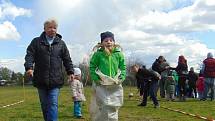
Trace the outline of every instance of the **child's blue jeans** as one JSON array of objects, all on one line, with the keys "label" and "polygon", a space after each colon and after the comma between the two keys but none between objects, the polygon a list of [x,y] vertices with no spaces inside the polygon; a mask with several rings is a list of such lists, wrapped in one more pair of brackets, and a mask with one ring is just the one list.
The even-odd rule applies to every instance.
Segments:
[{"label": "child's blue jeans", "polygon": [[74,116],[78,117],[82,116],[81,109],[81,101],[74,101]]}]

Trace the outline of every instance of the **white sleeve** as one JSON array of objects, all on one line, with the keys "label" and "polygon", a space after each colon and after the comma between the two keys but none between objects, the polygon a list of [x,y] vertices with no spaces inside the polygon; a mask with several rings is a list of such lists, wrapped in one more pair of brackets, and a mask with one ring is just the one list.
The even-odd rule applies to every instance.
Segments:
[{"label": "white sleeve", "polygon": [[76,97],[77,95],[77,84],[75,80],[73,82],[72,80],[70,87],[71,85],[71,89],[73,97]]}]

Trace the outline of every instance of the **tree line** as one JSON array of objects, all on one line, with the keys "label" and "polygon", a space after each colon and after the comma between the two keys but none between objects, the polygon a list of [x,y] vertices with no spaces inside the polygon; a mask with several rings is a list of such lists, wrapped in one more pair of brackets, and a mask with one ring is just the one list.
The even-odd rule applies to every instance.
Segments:
[{"label": "tree line", "polygon": [[[32,80],[24,73],[24,74],[20,72],[15,72],[6,67],[0,67],[0,80],[4,80],[8,81],[5,83],[8,85],[22,85],[24,80],[24,84],[32,84]],[[89,85],[93,84],[92,83],[89,72],[89,65],[86,63],[81,63],[78,65],[73,66],[75,67],[79,67],[81,69],[82,73],[82,81],[85,86]],[[136,82],[133,74],[131,72],[130,74],[129,67],[132,65],[127,64],[127,75],[126,79],[123,83],[123,85],[134,86],[136,85]],[[68,80],[67,76],[66,71],[63,72],[64,76],[65,83],[66,85],[68,84],[67,81]]]}]

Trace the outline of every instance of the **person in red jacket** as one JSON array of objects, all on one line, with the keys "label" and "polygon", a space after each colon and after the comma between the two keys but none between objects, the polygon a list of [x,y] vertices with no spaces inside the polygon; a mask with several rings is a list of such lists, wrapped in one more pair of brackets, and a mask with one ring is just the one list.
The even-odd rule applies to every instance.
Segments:
[{"label": "person in red jacket", "polygon": [[207,55],[207,57],[203,62],[202,69],[203,75],[205,78],[205,89],[203,97],[203,100],[206,100],[207,98],[207,96],[210,88],[211,91],[211,102],[214,98],[215,84],[214,85],[215,79],[215,58],[214,60],[213,55],[210,51]]},{"label": "person in red jacket", "polygon": [[203,100],[204,86],[204,78],[202,74],[200,72],[199,77],[196,83],[196,87],[198,95],[199,100]]}]

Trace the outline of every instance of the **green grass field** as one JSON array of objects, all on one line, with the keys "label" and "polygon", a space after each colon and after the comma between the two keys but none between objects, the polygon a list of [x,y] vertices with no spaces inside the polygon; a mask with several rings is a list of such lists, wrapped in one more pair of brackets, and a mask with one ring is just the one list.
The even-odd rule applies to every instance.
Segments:
[{"label": "green grass field", "polygon": [[[154,109],[151,101],[149,99],[147,107],[138,107],[137,105],[139,104],[137,91],[135,87],[131,88],[127,87],[124,87],[124,105],[120,108],[119,115],[119,121],[203,121],[200,119],[186,115],[176,112],[170,111],[166,109],[162,108],[162,106],[183,110],[183,111],[195,114],[198,114],[205,117],[211,118],[215,118],[215,101],[200,101],[193,99],[189,99],[185,102],[168,102],[162,99],[160,102],[161,108]],[[38,97],[36,88],[32,87],[25,87],[25,101],[22,103],[8,107],[4,108],[0,108],[0,121],[43,121]],[[75,119],[72,112],[73,110],[73,104],[69,88],[64,86],[61,90],[59,101],[59,121],[90,121],[89,109],[91,90],[90,86],[85,88],[85,94],[87,98],[87,101],[83,103],[83,114],[85,119]],[[23,89],[22,87],[0,87],[0,107],[9,104],[22,100],[23,100],[24,96]],[[128,98],[128,94],[130,90],[136,95],[131,99]]]}]

